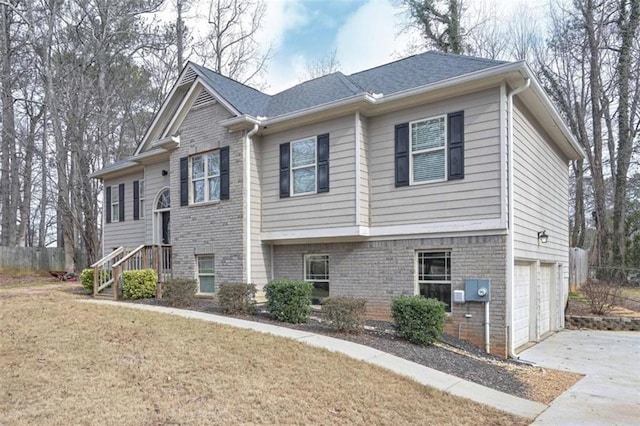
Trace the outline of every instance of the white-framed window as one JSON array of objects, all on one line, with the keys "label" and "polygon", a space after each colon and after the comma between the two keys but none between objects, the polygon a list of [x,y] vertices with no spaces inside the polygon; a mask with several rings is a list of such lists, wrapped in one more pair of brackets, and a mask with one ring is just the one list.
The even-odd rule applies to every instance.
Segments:
[{"label": "white-framed window", "polygon": [[198,293],[203,294],[214,294],[216,289],[215,282],[215,259],[214,255],[196,255],[198,283]]},{"label": "white-framed window", "polygon": [[329,261],[329,255],[319,254],[308,254],[304,256],[304,280],[313,284],[312,299],[313,303],[318,303],[329,296],[330,292]]},{"label": "white-framed window", "polygon": [[138,197],[139,195],[139,210],[138,214],[140,219],[144,218],[145,214],[145,187],[144,185],[145,181],[143,180],[139,180],[138,186],[139,190]]},{"label": "white-framed window", "polygon": [[291,169],[291,195],[297,195],[317,193],[317,144],[316,137],[313,137],[305,139],[291,142],[290,171]]},{"label": "white-framed window", "polygon": [[447,312],[451,312],[451,251],[445,251],[435,252],[427,251],[418,251],[416,254],[416,272],[417,284],[416,293],[424,297],[433,298],[439,300],[445,303]]},{"label": "white-framed window", "polygon": [[191,199],[193,203],[200,203],[220,200],[220,150],[190,156]]},{"label": "white-framed window", "polygon": [[444,181],[447,175],[447,151],[446,147],[447,133],[447,124],[446,116],[443,115],[412,122],[410,124],[410,174],[411,184]]},{"label": "white-framed window", "polygon": [[111,186],[111,222],[119,222],[120,218],[119,211],[120,213],[119,198],[119,186]]}]

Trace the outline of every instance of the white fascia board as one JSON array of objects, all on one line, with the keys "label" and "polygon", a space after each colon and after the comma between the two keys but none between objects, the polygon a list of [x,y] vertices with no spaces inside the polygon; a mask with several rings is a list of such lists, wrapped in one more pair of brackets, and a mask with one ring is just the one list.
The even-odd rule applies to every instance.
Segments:
[{"label": "white fascia board", "polygon": [[531,88],[539,99],[543,106],[549,114],[556,125],[568,142],[578,158],[585,158],[585,152],[579,144],[556,108],[550,100],[545,91],[541,86],[526,63],[522,66],[526,72],[526,77],[531,78]]},{"label": "white fascia board", "polygon": [[131,168],[136,168],[140,166],[137,162],[130,160],[117,165],[112,168],[100,170],[89,175],[90,178],[103,179],[108,176],[116,174],[119,175]]},{"label": "white fascia board", "polygon": [[151,124],[148,128],[143,137],[134,154],[135,155],[139,154],[143,147],[146,143],[152,131],[157,125],[160,118],[163,114],[168,104],[170,104],[173,97],[179,86],[178,83],[182,78],[189,68],[193,68],[189,62],[183,69],[173,85],[171,90],[163,102],[162,106],[158,112],[155,116]]},{"label": "white fascia board", "polygon": [[384,237],[394,237],[398,238],[423,236],[430,237],[442,234],[478,233],[491,234],[503,234],[507,231],[503,228],[501,218],[470,221],[457,221],[401,225],[379,226],[370,227],[358,226],[296,230],[269,232],[261,232],[261,241],[298,240],[305,240],[321,238],[364,237],[368,239],[374,239]]}]

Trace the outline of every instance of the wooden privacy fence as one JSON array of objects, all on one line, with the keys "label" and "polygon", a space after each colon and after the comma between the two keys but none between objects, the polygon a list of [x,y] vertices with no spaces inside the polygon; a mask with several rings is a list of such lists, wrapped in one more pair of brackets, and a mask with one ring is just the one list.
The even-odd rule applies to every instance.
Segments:
[{"label": "wooden privacy fence", "polygon": [[8,247],[0,246],[0,270],[7,270],[19,272],[36,272],[53,270],[58,271],[64,270],[65,263],[64,260],[64,250],[61,248],[20,247]]},{"label": "wooden privacy fence", "polygon": [[588,262],[588,251],[578,248],[570,248],[569,253],[569,291],[576,291],[588,278],[588,271],[589,267]]}]

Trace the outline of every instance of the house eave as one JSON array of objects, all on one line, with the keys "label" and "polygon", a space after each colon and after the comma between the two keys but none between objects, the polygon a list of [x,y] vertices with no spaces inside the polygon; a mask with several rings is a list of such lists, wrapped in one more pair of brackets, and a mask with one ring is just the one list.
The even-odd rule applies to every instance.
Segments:
[{"label": "house eave", "polygon": [[133,173],[138,172],[143,170],[143,165],[131,160],[121,163],[116,166],[108,166],[100,170],[89,175],[90,178],[92,178],[104,180],[118,177],[124,175]]}]

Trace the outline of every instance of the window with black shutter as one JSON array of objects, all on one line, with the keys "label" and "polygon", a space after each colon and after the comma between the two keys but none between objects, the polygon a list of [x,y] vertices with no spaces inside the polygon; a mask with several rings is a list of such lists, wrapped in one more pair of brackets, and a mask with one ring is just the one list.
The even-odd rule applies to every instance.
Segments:
[{"label": "window with black shutter", "polygon": [[329,165],[330,147],[330,137],[328,133],[286,143],[280,145],[280,198],[286,198],[293,195],[302,195],[329,192],[330,184],[330,169]]},{"label": "window with black shutter", "polygon": [[398,187],[416,184],[460,179],[464,179],[464,111],[418,120],[413,122],[400,124],[395,126],[395,186]]}]

